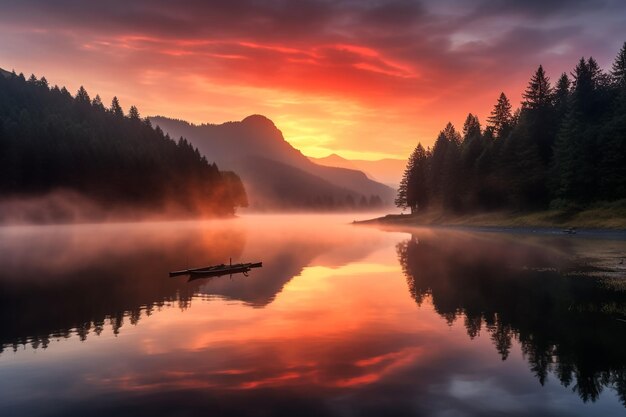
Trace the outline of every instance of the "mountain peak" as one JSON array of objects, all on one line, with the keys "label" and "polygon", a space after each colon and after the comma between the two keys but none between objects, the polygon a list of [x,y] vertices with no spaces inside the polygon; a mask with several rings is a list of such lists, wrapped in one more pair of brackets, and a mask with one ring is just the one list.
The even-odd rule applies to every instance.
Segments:
[{"label": "mountain peak", "polygon": [[347,162],[348,160],[335,153],[332,153],[326,157],[320,159],[333,160],[345,161]]},{"label": "mountain peak", "polygon": [[254,114],[244,118],[241,122],[241,123],[246,124],[257,126],[269,127],[276,128],[276,127],[272,120],[271,120],[265,116],[258,114]]}]

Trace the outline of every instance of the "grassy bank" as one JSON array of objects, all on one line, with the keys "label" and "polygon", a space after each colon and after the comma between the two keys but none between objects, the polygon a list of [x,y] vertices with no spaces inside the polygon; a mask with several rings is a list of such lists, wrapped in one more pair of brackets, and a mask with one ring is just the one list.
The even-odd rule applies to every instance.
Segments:
[{"label": "grassy bank", "polygon": [[598,203],[585,208],[573,208],[555,209],[532,212],[488,212],[476,214],[460,214],[448,213],[438,210],[431,210],[411,215],[388,215],[380,218],[368,220],[359,223],[368,223],[398,225],[431,225],[464,226],[509,227],[558,227],[567,228],[571,227],[597,229],[626,229],[626,199],[609,203]]}]

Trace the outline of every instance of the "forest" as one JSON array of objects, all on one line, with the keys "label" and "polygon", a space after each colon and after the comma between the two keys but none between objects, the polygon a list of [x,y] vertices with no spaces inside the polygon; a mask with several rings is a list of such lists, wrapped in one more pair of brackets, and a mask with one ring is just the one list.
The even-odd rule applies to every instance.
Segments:
[{"label": "forest", "polygon": [[164,211],[178,215],[229,215],[234,213],[235,207],[248,205],[242,182],[234,172],[222,172],[184,138],[173,140],[158,127],[154,128],[148,119],[142,119],[137,108],[132,105],[126,115],[116,97],[107,108],[97,94],[93,99],[82,86],[73,97],[65,87],[49,86],[45,76],[39,79],[33,75],[27,81],[23,75],[1,71],[0,76],[0,195],[3,201],[59,193],[71,193],[81,196],[106,212],[112,209],[147,210],[155,213]]},{"label": "forest", "polygon": [[469,212],[483,210],[511,210],[528,211],[550,209],[579,210],[599,202],[613,202],[626,199],[626,42],[608,72],[603,71],[594,58],[581,58],[570,75],[564,73],[553,83],[541,65],[533,74],[524,93],[520,108],[515,111],[505,93],[501,93],[484,129],[476,115],[469,113],[460,132],[449,122],[439,134],[432,148],[425,149],[420,142],[409,158],[395,202],[398,207],[416,212],[427,209],[436,209],[452,212]]}]

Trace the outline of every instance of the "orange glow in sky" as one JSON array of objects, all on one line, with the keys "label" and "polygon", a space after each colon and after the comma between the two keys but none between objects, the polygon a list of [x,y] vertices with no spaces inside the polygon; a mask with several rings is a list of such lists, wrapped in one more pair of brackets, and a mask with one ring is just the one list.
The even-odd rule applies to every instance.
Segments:
[{"label": "orange glow in sky", "polygon": [[[143,116],[161,115],[199,123],[218,123],[242,119],[251,114],[262,114],[272,119],[288,141],[306,155],[319,157],[334,153],[353,159],[405,158],[419,141],[429,146],[449,120],[460,130],[468,112],[476,113],[484,123],[501,90],[517,105],[528,78],[541,63],[554,81],[562,72],[569,72],[581,55],[594,55],[606,69],[626,35],[626,27],[609,4],[596,10],[584,9],[584,1],[573,5],[550,2],[525,6],[513,2],[483,10],[484,2],[447,0],[431,4],[416,1],[256,2],[245,0],[201,2],[136,1],[130,5],[117,0],[100,4],[90,2],[27,0],[4,9],[0,19],[0,68],[46,77],[51,84],[65,85],[73,93],[83,84],[93,97],[98,92],[106,104],[116,94],[125,109],[136,104]],[[559,7],[567,7],[568,14],[559,13]]]}]

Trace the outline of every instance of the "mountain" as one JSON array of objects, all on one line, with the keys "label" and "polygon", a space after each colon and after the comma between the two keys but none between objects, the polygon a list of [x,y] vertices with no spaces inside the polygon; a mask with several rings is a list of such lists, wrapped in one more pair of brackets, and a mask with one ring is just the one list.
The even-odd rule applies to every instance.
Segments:
[{"label": "mountain", "polygon": [[320,158],[308,157],[311,161],[319,165],[338,167],[363,171],[371,179],[381,182],[394,188],[397,188],[404,172],[406,164],[406,160],[388,158],[374,161],[366,160],[348,160],[336,154],[332,154],[326,157]]},{"label": "mountain", "polygon": [[158,116],[150,118],[152,124],[159,127],[173,137],[184,137],[204,155],[217,163],[221,169],[235,170],[241,177],[245,185],[251,207],[258,209],[347,209],[355,207],[372,208],[391,204],[395,193],[393,189],[370,179],[361,171],[346,168],[322,166],[313,162],[288,143],[273,122],[264,116],[252,115],[239,122],[229,122],[217,125],[213,124],[194,125],[187,122]]}]

